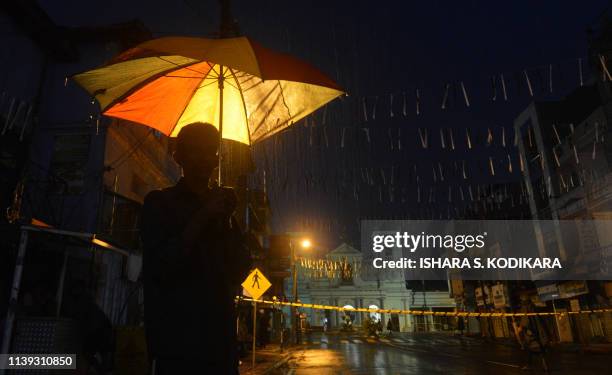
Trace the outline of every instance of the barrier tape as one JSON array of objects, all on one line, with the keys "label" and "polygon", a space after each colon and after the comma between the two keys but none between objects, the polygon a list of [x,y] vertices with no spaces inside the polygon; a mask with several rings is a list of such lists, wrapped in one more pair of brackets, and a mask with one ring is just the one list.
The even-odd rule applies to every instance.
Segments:
[{"label": "barrier tape", "polygon": [[351,308],[340,307],[328,305],[312,304],[297,302],[289,302],[238,297],[236,299],[237,302],[254,302],[261,304],[276,306],[300,307],[313,309],[358,312],[395,314],[404,315],[418,315],[425,316],[429,315],[436,316],[469,317],[514,317],[537,316],[556,316],[601,313],[612,312],[612,308],[602,309],[573,311],[567,312],[532,312],[526,313],[488,312],[468,312],[462,311],[448,312],[434,311],[412,310],[390,309]]}]

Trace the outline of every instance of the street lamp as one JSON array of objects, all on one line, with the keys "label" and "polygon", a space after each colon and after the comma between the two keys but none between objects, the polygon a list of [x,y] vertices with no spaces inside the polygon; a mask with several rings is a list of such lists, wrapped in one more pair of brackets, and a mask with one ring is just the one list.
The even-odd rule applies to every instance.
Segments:
[{"label": "street lamp", "polygon": [[[298,283],[296,262],[295,249],[293,244],[293,240],[291,237],[289,241],[290,250],[290,254],[292,275],[292,293],[294,298],[294,302],[298,303],[298,292],[297,283]],[[297,344],[299,340],[298,339],[298,331],[297,327],[298,323],[298,318],[296,312],[296,307],[292,305],[291,310],[292,334],[293,342]],[[302,238],[300,241],[300,247],[303,249],[309,249],[312,245],[310,239],[306,238]]]}]

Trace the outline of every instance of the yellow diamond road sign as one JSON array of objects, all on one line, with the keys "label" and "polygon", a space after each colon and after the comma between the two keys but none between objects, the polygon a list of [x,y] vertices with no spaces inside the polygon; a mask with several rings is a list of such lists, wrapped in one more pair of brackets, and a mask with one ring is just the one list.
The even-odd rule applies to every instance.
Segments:
[{"label": "yellow diamond road sign", "polygon": [[269,281],[262,273],[259,269],[255,268],[247,277],[243,283],[241,284],[247,292],[251,295],[253,299],[258,299],[270,288],[271,284]]}]

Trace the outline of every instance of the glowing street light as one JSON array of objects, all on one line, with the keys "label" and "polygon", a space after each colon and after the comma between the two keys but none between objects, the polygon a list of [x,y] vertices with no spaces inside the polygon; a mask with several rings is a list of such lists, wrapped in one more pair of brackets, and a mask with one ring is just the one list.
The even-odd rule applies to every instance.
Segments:
[{"label": "glowing street light", "polygon": [[[292,279],[292,292],[294,301],[297,302],[298,300],[298,279],[296,263],[297,263],[296,254],[296,246],[292,245],[294,244],[294,237],[296,240],[304,234],[300,233],[288,233],[290,237],[289,243],[290,249],[290,255]],[[292,341],[295,343],[299,343],[298,332],[297,326],[298,318],[296,312],[296,308],[292,306],[291,309],[291,313]],[[310,239],[306,237],[302,237],[299,241],[295,241],[295,242],[299,242],[299,247],[305,250],[312,247],[312,243]]]}]

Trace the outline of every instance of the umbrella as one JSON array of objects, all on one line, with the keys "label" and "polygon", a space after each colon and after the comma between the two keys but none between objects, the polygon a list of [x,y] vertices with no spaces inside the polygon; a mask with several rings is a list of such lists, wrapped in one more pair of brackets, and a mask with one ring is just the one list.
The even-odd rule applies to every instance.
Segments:
[{"label": "umbrella", "polygon": [[96,99],[104,115],[127,120],[151,127],[168,136],[176,136],[182,127],[193,122],[208,122],[217,127],[222,138],[250,145],[282,130],[344,93],[336,83],[311,65],[291,56],[270,50],[246,37],[215,39],[188,37],[165,37],[145,42],[120,54],[104,66],[82,73],[74,75],[73,79]]}]

